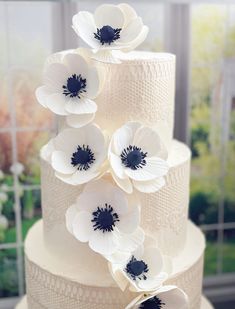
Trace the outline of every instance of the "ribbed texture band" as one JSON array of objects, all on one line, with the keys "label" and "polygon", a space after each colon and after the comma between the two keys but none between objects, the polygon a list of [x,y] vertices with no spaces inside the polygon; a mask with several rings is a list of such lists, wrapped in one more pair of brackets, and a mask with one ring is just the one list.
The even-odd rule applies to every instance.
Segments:
[{"label": "ribbed texture band", "polygon": [[[27,295],[29,308],[32,309],[46,308],[51,309],[79,309],[124,309],[125,307],[136,295],[130,292],[124,293],[118,288],[101,288],[82,285],[77,282],[73,282],[63,277],[58,276],[49,272],[48,270],[40,268],[40,267],[31,261],[26,257],[25,261],[26,269]],[[203,263],[203,254],[198,261],[188,269],[179,274],[174,278],[167,281],[166,284],[173,284],[184,290],[188,295],[190,302],[190,309],[200,309]]]}]

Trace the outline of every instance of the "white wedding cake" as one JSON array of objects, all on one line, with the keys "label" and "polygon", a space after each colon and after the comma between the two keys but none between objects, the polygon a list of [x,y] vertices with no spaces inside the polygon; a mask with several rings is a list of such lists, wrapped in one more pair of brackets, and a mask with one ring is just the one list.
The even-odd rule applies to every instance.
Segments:
[{"label": "white wedding cake", "polygon": [[147,309],[204,309],[212,307],[202,296],[203,261],[205,245],[204,235],[188,218],[190,163],[190,151],[187,146],[173,139],[175,78],[175,56],[171,54],[133,51],[147,37],[148,29],[129,4],[110,5],[106,4],[97,8],[94,14],[82,11],[73,17],[73,30],[91,47],[66,51],[52,55],[45,64],[43,85],[35,91],[39,103],[58,115],[58,134],[41,149],[42,219],[31,228],[25,242],[25,261],[27,296],[16,308],[43,309]]}]

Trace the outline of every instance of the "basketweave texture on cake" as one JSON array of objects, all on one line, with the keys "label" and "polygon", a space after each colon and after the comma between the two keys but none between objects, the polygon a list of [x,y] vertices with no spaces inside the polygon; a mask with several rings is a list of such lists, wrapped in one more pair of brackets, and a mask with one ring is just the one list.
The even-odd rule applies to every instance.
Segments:
[{"label": "basketweave texture on cake", "polygon": [[[79,283],[51,273],[47,270],[42,268],[31,261],[26,256],[25,260],[26,270],[26,279],[28,303],[30,309],[44,308],[53,309],[64,308],[75,309],[79,308],[88,309],[122,309],[133,299],[134,295],[129,292],[123,293],[119,288],[101,288],[83,285]],[[201,286],[203,270],[203,254],[197,262],[187,269],[178,274],[173,278],[168,279],[166,283],[176,285],[187,293],[190,301],[190,309],[196,309],[200,308],[201,296]]]},{"label": "basketweave texture on cake", "polygon": [[[175,55],[167,54],[163,57],[157,57],[155,53],[149,53],[153,57],[149,59],[144,59],[144,53],[136,52],[138,59],[132,59],[131,52],[128,59],[120,64],[97,63],[98,67],[102,68],[105,72],[105,85],[100,94],[96,100],[98,107],[95,119],[96,123],[109,132],[113,131],[128,121],[139,121],[144,124],[154,127],[159,124],[164,124],[170,139],[172,139],[174,122],[174,104],[175,82]],[[166,132],[159,132],[160,135]]]},{"label": "basketweave texture on cake", "polygon": [[[185,244],[188,209],[189,193],[190,157],[190,153],[185,145],[175,142],[175,149],[184,153],[182,162],[171,167],[166,179],[166,185],[158,192],[151,194],[147,194],[139,193],[141,201],[141,225],[145,231],[151,233],[158,241],[158,245],[164,253],[174,256],[178,254]],[[82,190],[83,186],[71,186],[64,183],[55,177],[54,171],[48,163],[41,159],[41,175],[42,197],[42,209],[44,224],[44,237],[49,243],[51,239],[50,234],[52,230],[61,225],[65,224],[65,212],[75,201],[77,197]],[[58,239],[60,238],[60,231],[57,235]],[[53,247],[53,241],[48,245]],[[65,228],[65,233],[68,233]]]}]

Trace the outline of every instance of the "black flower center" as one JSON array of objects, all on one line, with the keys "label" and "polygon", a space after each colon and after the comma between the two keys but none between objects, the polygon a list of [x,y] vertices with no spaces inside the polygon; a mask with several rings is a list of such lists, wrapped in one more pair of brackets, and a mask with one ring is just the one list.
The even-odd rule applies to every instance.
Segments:
[{"label": "black flower center", "polygon": [[84,170],[88,170],[95,160],[94,154],[91,150],[87,144],[87,146],[83,145],[82,146],[82,147],[79,145],[78,144],[76,152],[73,153],[71,159],[71,164],[79,170],[81,171]]},{"label": "black flower center", "polygon": [[134,280],[136,280],[137,277],[140,280],[144,279],[145,281],[147,278],[145,274],[149,271],[148,266],[143,260],[137,260],[133,255],[130,260],[127,264],[125,270],[128,275]]},{"label": "black flower center", "polygon": [[97,33],[94,33],[94,37],[98,40],[99,40],[102,45],[106,44],[110,44],[109,45],[115,41],[116,40],[120,38],[120,33],[122,29],[120,28],[115,29],[108,25],[107,25],[105,26],[104,26],[100,29],[97,28]]},{"label": "black flower center", "polygon": [[80,94],[86,92],[85,87],[86,89],[86,79],[83,79],[79,73],[79,75],[73,74],[72,76],[67,79],[67,84],[62,86],[63,90],[63,94],[66,96],[70,96],[71,98],[76,97],[80,98]]},{"label": "black flower center", "polygon": [[156,297],[153,297],[149,299],[142,303],[139,307],[139,309],[161,309],[165,306],[165,302],[164,304],[160,299],[155,296]]},{"label": "black flower center", "polygon": [[119,218],[118,214],[114,212],[114,210],[111,206],[106,203],[105,202],[105,207],[97,207],[97,210],[92,213],[93,217],[92,221],[94,230],[100,230],[104,233],[105,232],[111,232],[115,226],[116,221],[120,221]]},{"label": "black flower center", "polygon": [[141,168],[146,165],[146,161],[145,159],[147,155],[147,152],[144,153],[139,147],[130,145],[122,151],[121,156],[121,160],[123,165],[134,170]]}]

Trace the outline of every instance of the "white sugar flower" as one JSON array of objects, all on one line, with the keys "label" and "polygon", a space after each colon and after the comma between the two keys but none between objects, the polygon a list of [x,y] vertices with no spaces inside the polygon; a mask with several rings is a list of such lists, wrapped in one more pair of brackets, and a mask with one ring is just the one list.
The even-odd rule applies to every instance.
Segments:
[{"label": "white sugar flower", "polygon": [[148,27],[143,24],[142,19],[138,17],[134,9],[128,4],[123,3],[118,5],[104,4],[98,7],[93,14],[86,11],[81,11],[73,17],[73,28],[78,35],[82,39],[93,49],[95,53],[94,57],[100,61],[109,62],[118,62],[118,60],[113,57],[111,51],[114,50],[129,51],[134,49],[144,41],[148,33]]},{"label": "white sugar flower", "polygon": [[150,308],[155,309],[188,309],[189,307],[189,302],[188,297],[183,290],[179,289],[178,287],[169,285],[169,286],[166,285],[161,287],[151,294],[142,294],[135,298],[125,309],[146,309]]},{"label": "white sugar flower", "polygon": [[12,164],[10,168],[11,173],[19,176],[20,175],[23,173],[24,169],[24,165],[22,163],[18,162],[17,162],[13,164]]},{"label": "white sugar flower", "polygon": [[109,155],[108,155],[111,167],[111,172],[117,184],[128,193],[132,193],[133,187],[139,191],[148,193],[155,192],[161,189],[165,184],[164,176],[168,173],[169,167],[166,160],[167,156],[167,151],[159,136],[156,131],[137,122],[128,122],[114,133],[110,143],[109,151]]},{"label": "white sugar flower", "polygon": [[97,69],[85,56],[84,51],[79,54],[79,52],[59,53],[51,57],[51,61],[48,60],[45,69],[43,78],[44,80],[44,85],[36,89],[36,96],[40,104],[58,115],[66,116],[66,121],[69,126],[78,128],[87,124],[93,120],[97,110],[97,106],[94,100],[100,91],[101,85],[100,75]]},{"label": "white sugar flower", "polygon": [[162,284],[168,277],[172,270],[172,263],[170,258],[162,255],[160,251],[156,246],[155,241],[151,238],[145,234],[145,239],[144,244],[140,245],[135,251],[130,254],[128,258],[124,261],[109,263],[110,271],[114,279],[120,288],[124,291],[128,286],[131,291],[137,292],[144,291],[153,291],[160,287]]},{"label": "white sugar flower", "polygon": [[99,127],[93,124],[80,128],[67,128],[62,131],[46,145],[42,148],[41,153],[42,157],[49,163],[55,171],[55,176],[64,182],[73,185],[79,185],[87,182],[100,176],[103,172],[107,149],[105,137]]},{"label": "white sugar flower", "polygon": [[[140,206],[138,201],[132,196],[128,196],[119,188],[106,180],[101,179],[90,183],[85,186],[83,191],[77,199],[76,203],[67,210],[66,217],[66,225],[69,232],[78,240],[82,242],[88,242],[91,249],[105,256],[110,256],[113,254],[118,254],[119,250],[130,251],[139,244],[135,244],[136,238],[133,234],[138,231],[140,219]],[[138,240],[143,243],[143,230]],[[134,243],[132,243],[132,238],[134,238]],[[125,240],[129,237],[128,241]]]}]

